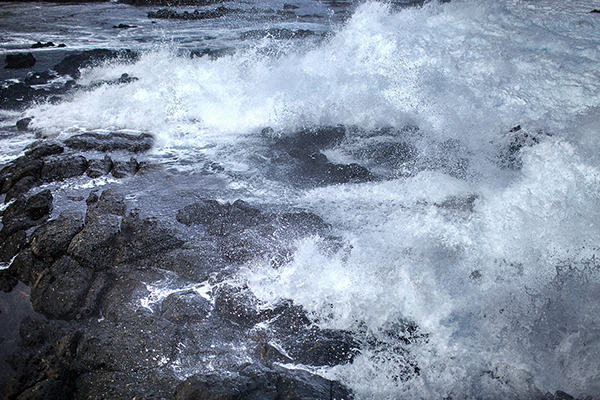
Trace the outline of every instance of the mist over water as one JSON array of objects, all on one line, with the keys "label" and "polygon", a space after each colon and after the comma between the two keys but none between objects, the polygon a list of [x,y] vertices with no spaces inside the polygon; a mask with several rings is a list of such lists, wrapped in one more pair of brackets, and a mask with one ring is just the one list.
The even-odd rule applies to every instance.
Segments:
[{"label": "mist over water", "polygon": [[[362,2],[349,20],[326,26],[307,21],[294,26],[330,33],[300,40],[253,39],[245,42],[231,41],[234,53],[217,58],[190,57],[176,41],[161,41],[146,47],[136,63],[114,63],[83,71],[82,86],[119,78],[123,72],[139,79],[126,85],[105,85],[75,92],[69,100],[58,104],[39,104],[26,112],[34,118],[31,126],[62,138],[82,131],[126,129],[153,133],[159,143],[153,154],[158,158],[172,152],[195,153],[225,166],[227,189],[222,196],[267,203],[285,203],[317,213],[333,226],[332,238],[313,237],[298,241],[291,261],[274,270],[268,259],[247,264],[238,275],[259,298],[272,303],[287,298],[305,307],[319,325],[352,331],[363,346],[354,363],[319,371],[346,383],[361,399],[410,398],[529,398],[537,387],[544,391],[564,390],[574,396],[600,398],[600,165],[598,156],[600,128],[600,18],[588,12],[598,5],[592,1],[462,1],[401,9],[379,2]],[[331,161],[363,164],[383,178],[372,182],[303,188],[265,172],[270,161],[269,143],[303,129],[326,125],[348,127],[343,141],[324,152]],[[402,143],[414,150],[416,157],[400,162],[376,156],[370,149],[382,143]],[[536,139],[523,146],[513,166],[502,164],[513,133]]]}]

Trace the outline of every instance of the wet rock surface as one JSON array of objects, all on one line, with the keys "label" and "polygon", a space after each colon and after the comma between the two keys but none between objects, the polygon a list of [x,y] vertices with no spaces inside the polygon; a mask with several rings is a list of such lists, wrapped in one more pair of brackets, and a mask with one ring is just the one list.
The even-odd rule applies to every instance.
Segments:
[{"label": "wet rock surface", "polygon": [[[318,329],[301,307],[286,302],[272,307],[262,303],[246,288],[229,283],[241,265],[256,258],[286,259],[294,238],[310,234],[326,234],[330,228],[319,216],[303,210],[272,212],[239,199],[231,203],[206,198],[181,208],[172,218],[139,216],[121,190],[92,191],[86,201],[87,211],[67,210],[52,219],[53,195],[49,189],[28,194],[45,182],[113,174],[117,165],[107,153],[104,158],[88,160],[84,155],[73,152],[73,142],[86,143],[80,149],[106,152],[143,150],[151,138],[110,135],[104,137],[84,136],[67,143],[43,141],[30,146],[23,156],[2,169],[2,189],[7,195],[22,179],[30,179],[32,186],[18,194],[2,214],[3,256],[11,266],[1,274],[2,290],[10,291],[19,280],[31,286],[31,303],[46,319],[25,318],[21,323],[19,349],[7,359],[16,374],[5,391],[6,399],[45,398],[116,398],[185,399],[199,398],[300,399],[351,399],[351,393],[340,384],[302,370],[279,367],[288,363],[317,366],[350,363],[360,347],[346,332]],[[193,241],[182,233],[182,228],[198,232]]]},{"label": "wet rock surface", "polygon": [[[353,395],[342,384],[294,367],[323,368],[352,363],[362,350],[377,354],[386,339],[366,333],[321,328],[307,311],[289,300],[267,305],[236,279],[238,270],[253,261],[269,262],[275,269],[291,260],[296,239],[317,235],[334,250],[341,248],[324,218],[307,210],[260,205],[239,199],[229,202],[199,195],[169,215],[140,216],[124,184],[120,189],[92,190],[87,197],[84,210],[67,210],[51,218],[54,199],[52,191],[38,186],[68,179],[93,179],[105,176],[138,178],[143,168],[151,174],[153,169],[129,156],[149,150],[154,142],[150,136],[114,133],[77,135],[65,142],[39,141],[25,149],[25,154],[0,170],[0,186],[9,204],[2,213],[0,258],[11,266],[0,273],[0,290],[9,291],[20,281],[30,286],[32,307],[46,318],[24,318],[21,323],[19,348],[7,360],[16,373],[6,389],[5,399],[132,399],[350,399]],[[292,165],[290,172],[303,175],[303,183],[315,186],[381,179],[365,167],[358,164],[336,164],[324,154],[349,139],[346,127],[325,127],[271,140],[268,150]],[[386,160],[389,168],[421,168],[415,161],[416,146],[401,139],[369,142],[358,159],[366,165],[372,160]],[[516,383],[533,398],[572,399],[567,393],[545,394],[536,388],[527,372],[500,365],[483,374],[480,381],[510,396]],[[420,367],[405,347],[428,338],[412,325],[389,328],[393,349],[386,348],[402,365],[396,378],[400,381],[420,375]],[[457,154],[460,143],[441,144],[430,168],[444,168],[461,175]],[[451,198],[434,205],[441,210],[471,212],[478,197]]]},{"label": "wet rock surface", "polygon": [[[116,51],[105,49],[92,50],[73,52],[69,54],[49,70],[32,72],[17,81],[7,81],[0,89],[0,109],[15,110],[22,110],[36,101],[61,101],[61,97],[67,94],[76,86],[76,82],[81,76],[81,69],[110,61],[117,61],[123,64],[136,60],[139,55],[129,50],[122,50]],[[36,58],[30,53],[25,54],[10,54],[6,56],[6,68],[13,69],[31,69],[35,68]],[[121,79],[106,83],[119,84],[124,84],[132,82],[134,78],[125,79]],[[52,42],[40,43],[34,47],[51,47]],[[26,125],[21,125],[19,129],[26,128]],[[43,87],[36,87],[36,85],[46,85]]]}]

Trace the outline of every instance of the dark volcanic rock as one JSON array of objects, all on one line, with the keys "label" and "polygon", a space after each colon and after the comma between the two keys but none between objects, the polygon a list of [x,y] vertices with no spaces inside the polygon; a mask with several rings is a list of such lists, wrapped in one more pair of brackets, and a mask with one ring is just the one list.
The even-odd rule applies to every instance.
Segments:
[{"label": "dark volcanic rock", "polygon": [[125,278],[115,283],[108,291],[102,300],[101,309],[102,315],[109,320],[116,322],[123,322],[135,317],[135,310],[132,302],[142,297],[148,296],[149,293],[145,285],[133,279]]},{"label": "dark volcanic rock", "polygon": [[17,286],[18,282],[17,278],[12,275],[10,271],[6,270],[0,270],[0,290],[7,293],[12,291],[15,286]]},{"label": "dark volcanic rock", "polygon": [[39,41],[38,42],[32,45],[31,48],[41,48],[50,47],[54,47],[55,45],[53,42],[49,42],[43,43]]},{"label": "dark volcanic rock", "polygon": [[102,215],[108,214],[112,214],[117,216],[124,217],[126,213],[126,206],[123,195],[113,190],[104,190],[99,198],[95,192],[90,193],[89,197],[86,201],[88,205],[85,218],[85,223],[86,225],[92,222]]},{"label": "dark volcanic rock", "polygon": [[102,160],[97,160],[93,159],[88,161],[88,167],[86,173],[90,178],[94,179],[104,175],[108,174],[113,167],[113,162],[111,158],[106,154]]},{"label": "dark volcanic rock", "polygon": [[84,300],[93,278],[93,271],[88,268],[83,268],[74,260],[67,256],[65,256],[54,263],[47,272],[43,273],[41,277],[31,290],[31,302],[35,310],[44,314],[47,318],[56,319],[67,319],[76,317],[79,310],[83,305]]},{"label": "dark volcanic rock", "polygon": [[15,69],[30,68],[34,66],[36,62],[35,57],[30,53],[22,53],[18,54],[10,54],[6,55],[6,64],[5,69]]},{"label": "dark volcanic rock", "polygon": [[305,234],[312,234],[322,232],[330,227],[330,226],[323,221],[322,218],[315,214],[302,211],[303,212],[289,213],[283,213],[280,219],[281,223],[284,228]]},{"label": "dark volcanic rock", "polygon": [[117,238],[120,232],[122,217],[112,214],[102,214],[86,225],[72,240],[68,248],[68,254],[81,263],[95,271],[100,271],[108,268],[114,265],[118,262],[117,257],[119,251]]},{"label": "dark volcanic rock", "polygon": [[185,10],[183,13],[179,13],[173,10],[167,9],[161,9],[155,12],[148,12],[148,18],[153,19],[171,19],[194,20],[213,19],[222,17],[229,14],[242,12],[242,10],[236,9],[232,9],[221,6],[215,9],[203,11],[195,10],[192,14]]},{"label": "dark volcanic rock", "polygon": [[178,385],[173,395],[173,400],[217,399],[222,400],[250,399],[255,400],[315,400],[334,399],[343,400],[352,398],[351,393],[340,384],[302,370],[289,370],[278,367],[272,369],[256,364],[251,364],[242,368],[237,374],[221,375],[216,373],[207,375],[194,375]]},{"label": "dark volcanic rock", "polygon": [[4,240],[11,234],[17,231],[27,229],[40,224],[45,217],[51,212],[53,199],[50,190],[47,189],[39,193],[28,198],[26,201],[22,195],[7,207],[3,214],[2,221],[4,226],[0,232],[0,239]]},{"label": "dark volcanic rock", "polygon": [[91,150],[95,150],[103,152],[110,152],[122,150],[136,153],[149,151],[152,147],[154,142],[152,135],[148,134],[141,134],[137,135],[115,132],[104,134],[90,132],[73,136],[65,140],[65,145],[73,149],[86,151]]},{"label": "dark volcanic rock", "polygon": [[[32,159],[37,159],[48,156],[61,154],[64,152],[64,148],[60,145],[56,143],[50,143],[43,141],[37,141],[26,147],[25,157]],[[30,121],[33,118],[28,118]]]},{"label": "dark volcanic rock", "polygon": [[166,319],[174,323],[183,324],[191,321],[196,322],[200,321],[206,317],[212,308],[210,302],[194,291],[189,291],[182,293],[174,293],[168,296],[163,302],[161,306],[161,316]]},{"label": "dark volcanic rock", "polygon": [[136,159],[132,157],[129,161],[125,162],[119,161],[114,162],[111,171],[110,171],[113,176],[118,179],[124,178],[128,176],[134,175],[138,172],[139,164]]},{"label": "dark volcanic rock", "polygon": [[206,199],[196,203],[189,205],[178,211],[176,218],[180,222],[186,225],[199,224],[207,226],[209,233],[220,236],[226,236],[233,232],[240,232],[246,228],[254,226],[265,221],[260,210],[251,206],[247,203],[241,200],[236,200],[233,204],[225,203],[222,204],[215,200]]},{"label": "dark volcanic rock", "polygon": [[31,235],[30,244],[31,249],[34,255],[46,262],[50,262],[66,253],[70,243],[74,236],[82,230],[83,226],[83,218],[79,213],[70,211],[65,211],[56,219],[49,221],[35,230]]},{"label": "dark volcanic rock", "polygon": [[30,248],[24,248],[17,256],[10,265],[9,269],[14,276],[27,285],[31,286],[36,282],[40,275],[49,265],[40,260],[34,256]]},{"label": "dark volcanic rock", "polygon": [[176,237],[176,232],[164,223],[154,219],[148,218],[141,221],[137,214],[131,213],[123,222],[121,226],[120,245],[119,260],[122,262],[129,262],[166,252],[180,247],[184,242],[180,239]]},{"label": "dark volcanic rock", "polygon": [[20,131],[27,131],[30,123],[33,119],[33,117],[28,117],[19,120],[16,122],[16,126],[19,132]]},{"label": "dark volcanic rock", "polygon": [[180,222],[186,225],[197,224],[209,224],[224,217],[227,213],[227,206],[223,205],[215,200],[207,199],[184,207],[184,209],[178,211],[176,218]]},{"label": "dark volcanic rock", "polygon": [[236,288],[228,285],[224,285],[215,290],[213,295],[215,300],[215,313],[223,319],[230,321],[242,327],[249,328],[260,322],[269,318],[270,312],[259,309],[260,302],[249,290],[245,289]]},{"label": "dark volcanic rock", "polygon": [[255,30],[244,32],[240,35],[241,40],[254,39],[261,39],[265,38],[276,39],[300,39],[316,35],[313,31],[309,30],[302,29],[296,30],[292,30],[283,28],[270,28],[263,30]]},{"label": "dark volcanic rock", "polygon": [[17,197],[20,195],[24,195],[31,189],[38,186],[42,182],[35,177],[31,176],[25,176],[17,182],[13,184],[11,188],[6,193],[5,198],[9,200]]},{"label": "dark volcanic rock", "polygon": [[80,155],[69,156],[45,159],[41,174],[41,179],[46,182],[58,181],[77,176],[83,175],[89,166],[86,158]]},{"label": "dark volcanic rock", "polygon": [[137,54],[129,50],[113,51],[105,49],[95,49],[75,54],[70,55],[64,58],[60,63],[56,64],[52,69],[60,75],[69,75],[76,79],[80,78],[80,69],[96,65],[106,61],[118,59],[129,61],[135,60],[138,56]]},{"label": "dark volcanic rock", "polygon": [[43,160],[28,157],[24,156],[17,159],[0,171],[0,175],[5,177],[3,186],[2,187],[2,193],[6,193],[19,181],[23,178],[29,176],[40,180],[43,166]]},{"label": "dark volcanic rock", "polygon": [[12,259],[27,242],[27,236],[25,231],[17,231],[6,238],[0,247],[0,262],[8,262],[12,260]]},{"label": "dark volcanic rock", "polygon": [[201,247],[194,249],[187,249],[178,251],[173,257],[173,261],[166,263],[161,263],[163,268],[173,271],[182,277],[197,282],[208,280],[211,274],[216,273],[224,269],[227,265],[220,253],[217,246],[214,242],[207,241],[200,243]]}]

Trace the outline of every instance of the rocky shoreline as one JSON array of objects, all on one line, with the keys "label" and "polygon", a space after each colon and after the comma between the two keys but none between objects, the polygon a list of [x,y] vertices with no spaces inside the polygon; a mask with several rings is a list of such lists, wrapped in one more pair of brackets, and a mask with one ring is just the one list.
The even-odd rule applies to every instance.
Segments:
[{"label": "rocky shoreline", "polygon": [[[159,214],[142,217],[127,199],[127,183],[114,190],[91,190],[85,199],[85,210],[65,210],[53,217],[55,194],[44,185],[75,178],[91,180],[102,177],[133,180],[163,174],[162,167],[142,159],[155,143],[152,135],[112,132],[77,134],[64,141],[42,139],[25,148],[24,155],[0,169],[0,194],[5,203],[2,215],[0,262],[10,266],[0,272],[0,288],[8,293],[21,281],[30,287],[32,308],[45,318],[25,318],[21,321],[19,346],[7,360],[16,373],[6,388],[5,399],[275,399],[352,399],[352,392],[339,382],[308,372],[314,368],[349,364],[362,350],[374,344],[371,339],[343,331],[319,328],[303,308],[288,300],[275,305],[262,304],[235,276],[241,266],[255,259],[268,260],[275,269],[290,260],[295,239],[317,234],[332,248],[341,245],[321,216],[297,209],[273,211],[261,204],[251,204],[241,199],[228,203],[207,196],[187,203],[171,219]],[[332,163],[321,150],[340,144],[347,133],[346,127],[320,127],[277,138],[265,129],[272,162],[258,166],[273,179],[291,179],[299,186],[308,187],[385,179],[364,165]],[[37,100],[60,101],[78,87],[79,69],[106,61],[130,62],[138,57],[134,52],[98,49],[70,54],[48,71],[35,73],[2,88],[2,109],[23,110]],[[428,168],[439,169],[460,179],[467,176],[469,167],[459,143],[449,141],[439,144],[439,153],[422,165],[416,147],[405,141],[378,141],[366,148],[363,155],[378,164],[394,162],[412,172]],[[533,135],[517,126],[510,131],[498,157],[502,168],[520,169],[519,150],[544,140],[544,132]],[[534,399],[573,399],[567,393],[544,394],[528,379],[523,378]],[[498,385],[511,385],[514,372],[494,369],[484,375]],[[409,325],[394,333],[406,344],[427,338]],[[471,211],[476,197],[452,200],[435,206]],[[408,357],[401,381],[420,375],[419,366]],[[18,120],[14,130],[29,131],[31,117]],[[124,85],[137,79],[124,74],[116,81],[96,83]],[[61,76],[61,83],[38,89]],[[284,38],[293,33],[274,30]]]},{"label": "rocky shoreline", "polygon": [[[68,209],[52,220],[53,195],[47,188],[31,195],[41,183],[86,174],[91,177],[109,173],[116,177],[152,173],[153,169],[136,162],[134,157],[127,163],[112,162],[110,156],[97,160],[87,160],[73,149],[93,148],[98,151],[121,149],[124,142],[129,150],[143,151],[151,138],[147,136],[111,135],[79,135],[63,143],[43,141],[31,146],[24,154],[1,171],[2,193],[9,204],[2,213],[2,261],[10,263],[10,267],[2,271],[2,289],[9,292],[20,280],[31,287],[31,300],[34,310],[44,315],[45,319],[25,318],[21,324],[19,349],[7,360],[17,374],[9,383],[5,395],[7,399],[60,398],[173,398],[342,399],[351,397],[350,392],[340,384],[302,370],[282,368],[281,364],[318,366],[348,363],[357,353],[359,344],[346,332],[320,329],[313,325],[303,309],[288,302],[266,309],[247,289],[226,283],[239,266],[254,257],[269,257],[275,261],[285,259],[290,250],[280,246],[284,239],[317,232],[325,233],[328,227],[319,216],[305,212],[269,213],[240,200],[230,204],[208,199],[188,205],[178,212],[176,221],[140,217],[129,208],[123,193],[112,190],[90,193],[85,216]],[[151,288],[171,279],[180,283],[171,293],[148,304]],[[204,234],[193,240],[186,240],[176,228],[178,224],[197,227]],[[204,295],[197,288],[202,284],[210,288]]]}]

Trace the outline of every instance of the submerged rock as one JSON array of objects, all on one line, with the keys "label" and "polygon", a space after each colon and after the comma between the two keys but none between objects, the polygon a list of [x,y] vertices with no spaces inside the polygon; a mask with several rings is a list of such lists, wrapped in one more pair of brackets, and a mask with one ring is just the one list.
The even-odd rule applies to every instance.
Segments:
[{"label": "submerged rock", "polygon": [[182,14],[170,9],[161,9],[155,12],[148,12],[148,18],[153,19],[170,19],[193,20],[213,19],[222,17],[229,14],[244,12],[242,10],[236,9],[232,9],[221,6],[211,10],[202,11],[196,10],[192,13],[185,11]]}]

